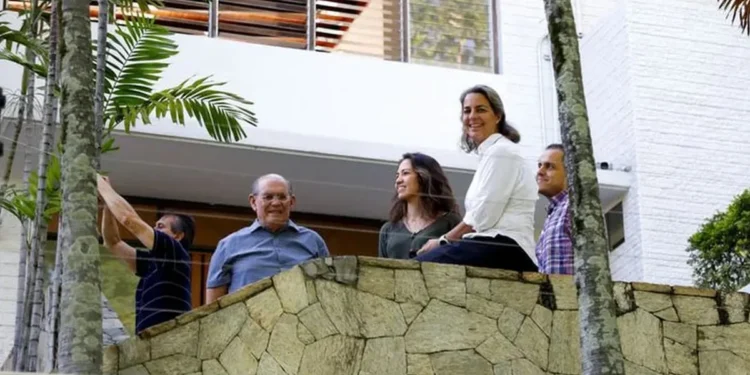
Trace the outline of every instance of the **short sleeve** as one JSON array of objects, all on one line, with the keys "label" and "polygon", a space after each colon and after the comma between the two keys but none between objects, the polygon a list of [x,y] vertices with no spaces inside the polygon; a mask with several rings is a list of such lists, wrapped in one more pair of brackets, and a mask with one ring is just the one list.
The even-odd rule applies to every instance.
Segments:
[{"label": "short sleeve", "polygon": [[226,261],[226,244],[225,240],[219,241],[219,243],[211,259],[208,272],[208,276],[206,284],[206,288],[215,288],[230,284],[232,273],[231,266],[227,268]]},{"label": "short sleeve", "polygon": [[154,241],[152,251],[142,250],[136,250],[136,276],[143,277],[148,274],[150,265],[154,264],[157,266],[172,265],[179,260],[178,254],[184,251],[180,243],[168,235],[161,231],[154,229]]},{"label": "short sleeve", "polygon": [[329,251],[325,242],[320,235],[316,235],[316,241],[318,244],[318,256],[321,258],[329,257]]}]

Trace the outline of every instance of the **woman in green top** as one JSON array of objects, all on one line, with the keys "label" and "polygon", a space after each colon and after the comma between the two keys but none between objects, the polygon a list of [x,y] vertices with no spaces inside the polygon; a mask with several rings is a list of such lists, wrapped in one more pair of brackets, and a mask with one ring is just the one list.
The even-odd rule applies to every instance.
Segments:
[{"label": "woman in green top", "polygon": [[439,237],[457,225],[461,220],[451,186],[440,164],[433,158],[427,155],[419,153],[408,153],[403,155],[398,167],[395,184],[396,191],[390,213],[389,221],[381,227],[379,241],[379,257],[407,259],[414,257],[427,240]]}]

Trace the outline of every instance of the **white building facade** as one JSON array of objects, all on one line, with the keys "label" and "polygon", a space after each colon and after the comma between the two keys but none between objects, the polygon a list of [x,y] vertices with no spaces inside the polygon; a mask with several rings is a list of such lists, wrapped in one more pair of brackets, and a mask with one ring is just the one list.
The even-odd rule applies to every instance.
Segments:
[{"label": "white building facade", "polygon": [[[473,59],[489,58],[491,63],[483,68],[431,65],[397,61],[385,26],[394,3],[384,0],[364,2],[358,17],[343,34],[332,53],[265,45],[267,39],[224,38],[219,22],[219,37],[175,34],[180,50],[158,86],[169,87],[191,76],[212,75],[214,80],[227,82],[225,88],[253,101],[260,126],[246,129],[248,138],[234,145],[214,143],[195,122],[183,128],[162,120],[117,136],[120,149],[102,162],[120,192],[127,195],[239,206],[244,206],[251,181],[262,173],[281,172],[295,184],[299,211],[371,219],[386,219],[396,162],[404,152],[419,151],[431,154],[447,169],[459,201],[463,200],[476,161],[458,150],[460,93],[474,84],[488,84],[502,95],[510,121],[521,131],[523,151],[531,166],[547,144],[560,140],[543,0],[497,0],[487,13],[489,46]],[[664,0],[658,3],[644,0],[574,0],[596,161],[609,163],[610,169],[599,171],[600,193],[612,234],[622,237],[610,255],[615,280],[687,285],[693,283],[685,251],[687,239],[706,217],[725,206],[750,183],[750,135],[741,124],[750,112],[745,100],[748,93],[750,40],[726,19],[712,0]],[[5,219],[0,234],[0,276],[4,286],[0,303],[0,356],[11,349],[14,319],[18,228]],[[0,85],[8,91],[20,88],[20,69],[0,62]],[[540,198],[537,211],[537,230],[543,225],[545,200]],[[479,51],[477,40],[462,47]],[[10,137],[8,129],[1,136]]]}]

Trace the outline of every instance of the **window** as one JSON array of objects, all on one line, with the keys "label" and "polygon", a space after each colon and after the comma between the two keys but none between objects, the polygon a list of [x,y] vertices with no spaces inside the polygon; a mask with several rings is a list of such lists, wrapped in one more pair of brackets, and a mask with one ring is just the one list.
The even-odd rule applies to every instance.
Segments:
[{"label": "window", "polygon": [[491,0],[409,0],[409,58],[411,62],[470,70],[493,72],[493,40],[490,25]]},{"label": "window", "polygon": [[622,202],[620,202],[610,209],[605,215],[605,223],[609,248],[610,251],[614,251],[620,245],[625,242],[623,209]]}]

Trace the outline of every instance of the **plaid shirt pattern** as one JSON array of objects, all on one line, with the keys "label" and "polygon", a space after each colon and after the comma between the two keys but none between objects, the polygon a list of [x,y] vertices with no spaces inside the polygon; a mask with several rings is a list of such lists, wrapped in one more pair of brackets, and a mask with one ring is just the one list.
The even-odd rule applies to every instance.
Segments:
[{"label": "plaid shirt pattern", "polygon": [[571,219],[568,209],[569,204],[568,191],[566,190],[551,198],[547,211],[548,215],[546,220],[535,250],[539,266],[539,272],[549,274],[573,274],[574,264],[574,256],[571,235]]}]

